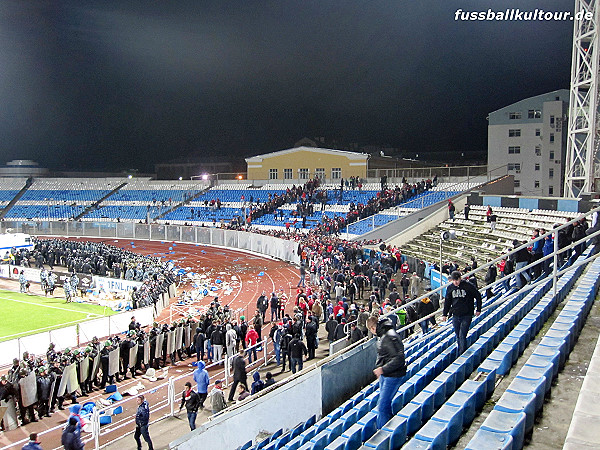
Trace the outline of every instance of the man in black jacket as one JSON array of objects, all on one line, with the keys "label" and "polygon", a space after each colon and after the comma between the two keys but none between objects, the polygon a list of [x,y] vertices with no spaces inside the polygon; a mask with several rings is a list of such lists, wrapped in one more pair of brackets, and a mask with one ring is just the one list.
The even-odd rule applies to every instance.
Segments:
[{"label": "man in black jacket", "polygon": [[306,339],[307,343],[308,356],[307,361],[315,358],[315,351],[317,347],[317,325],[314,317],[309,315],[307,321],[305,332]]},{"label": "man in black jacket", "polygon": [[300,372],[303,368],[303,355],[306,356],[308,351],[304,343],[300,339],[300,335],[296,334],[289,344],[289,350],[291,367],[292,373],[296,373],[296,367]]},{"label": "man in black jacket", "polygon": [[191,431],[193,431],[196,427],[195,423],[198,409],[201,405],[200,397],[192,388],[191,382],[185,382],[185,389],[182,394],[182,400],[179,411],[181,412],[184,406],[186,407],[187,415]]},{"label": "man in black jacket", "polygon": [[446,293],[442,320],[446,321],[449,312],[452,314],[453,323],[458,345],[458,355],[460,355],[466,350],[467,346],[466,338],[474,312],[474,300],[476,304],[475,316],[480,316],[482,305],[482,297],[478,290],[470,283],[461,279],[461,274],[457,271],[453,271],[450,278],[452,283],[447,289]]},{"label": "man in black jacket", "polygon": [[138,405],[138,408],[136,412],[135,419],[136,429],[134,434],[134,438],[137,444],[137,448],[141,450],[142,447],[140,437],[141,435],[147,443],[149,450],[153,450],[153,444],[150,437],[148,428],[149,424],[150,412],[148,403],[145,399],[143,395],[139,395],[136,400]]},{"label": "man in black jacket", "polygon": [[372,316],[367,320],[367,326],[370,331],[379,338],[378,347],[378,354],[373,373],[377,376],[379,380],[380,394],[377,408],[378,412],[377,421],[377,426],[380,430],[392,417],[392,409],[391,405],[393,397],[397,391],[406,373],[406,365],[402,340],[396,332],[390,319],[384,316],[378,319]]},{"label": "man in black jacket", "polygon": [[233,358],[232,367],[233,365],[233,378],[234,382],[230,390],[229,398],[229,402],[233,401],[237,386],[241,383],[246,387],[246,390],[248,390],[247,382],[246,363],[244,359],[245,353],[245,349],[240,349],[238,355]]}]

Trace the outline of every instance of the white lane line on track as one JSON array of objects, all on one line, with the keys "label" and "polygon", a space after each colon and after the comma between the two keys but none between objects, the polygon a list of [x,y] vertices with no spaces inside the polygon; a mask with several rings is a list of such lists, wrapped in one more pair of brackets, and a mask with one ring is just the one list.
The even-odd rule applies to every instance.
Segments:
[{"label": "white lane line on track", "polygon": [[23,301],[24,300],[18,300],[1,296],[0,297],[1,300],[6,300],[15,302],[20,303],[48,308],[55,309],[72,312],[83,314],[93,315],[96,318],[103,317],[101,314],[93,313],[71,309],[55,306],[49,305],[45,305],[40,303]]}]

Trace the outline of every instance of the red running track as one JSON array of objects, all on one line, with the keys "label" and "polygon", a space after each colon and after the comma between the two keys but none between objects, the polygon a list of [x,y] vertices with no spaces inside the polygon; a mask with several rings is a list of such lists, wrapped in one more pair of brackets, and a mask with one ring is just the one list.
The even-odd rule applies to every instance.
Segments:
[{"label": "red running track", "polygon": [[[230,294],[225,296],[220,290],[216,292],[221,303],[229,305],[231,309],[247,311],[247,316],[254,313],[258,296],[264,291],[268,294],[276,290],[284,290],[289,299],[294,298],[299,271],[289,263],[258,256],[242,251],[193,244],[175,243],[168,241],[142,241],[84,238],[70,238],[70,240],[101,242],[145,255],[161,257],[165,260],[171,260],[180,268],[189,268],[192,272],[212,278],[219,277],[225,281],[230,281],[233,274],[240,280]],[[68,416],[68,408],[71,402],[65,401],[65,410],[56,412],[49,418],[23,426],[11,431],[0,433],[0,447],[5,447],[27,438],[31,432],[39,433],[65,423]],[[100,445],[110,442],[122,435],[135,429],[132,419],[136,409],[135,399],[126,396],[131,399],[123,405],[124,413],[112,418],[117,422],[101,428],[103,433],[108,429],[115,430],[100,437]],[[157,411],[155,405],[166,400],[167,390],[163,388],[146,396],[151,406],[152,413],[151,420],[155,420],[168,412],[167,408]],[[44,449],[61,448],[60,442],[61,432],[57,430],[40,436]],[[153,389],[166,381],[149,382],[138,376],[135,380],[129,379],[118,384],[120,393],[141,381],[146,389]],[[190,364],[194,358],[169,367],[168,376],[180,376],[192,373],[193,369]],[[109,396],[97,390],[87,396],[79,398],[80,404]],[[170,312],[167,307],[158,318],[162,322],[169,321]],[[209,305],[214,296],[210,294],[196,304],[202,306]],[[175,392],[180,393],[183,389],[185,381],[191,378],[176,381]],[[222,368],[214,368],[210,373],[213,382],[215,373],[222,372]],[[293,309],[292,302],[288,301],[286,311]],[[82,438],[88,439],[92,434],[83,433]],[[24,444],[20,444],[11,448],[19,448]],[[181,433],[188,432],[184,426]],[[181,317],[173,314],[172,319]],[[85,447],[92,448],[91,442]],[[267,310],[267,320],[271,316]]]}]

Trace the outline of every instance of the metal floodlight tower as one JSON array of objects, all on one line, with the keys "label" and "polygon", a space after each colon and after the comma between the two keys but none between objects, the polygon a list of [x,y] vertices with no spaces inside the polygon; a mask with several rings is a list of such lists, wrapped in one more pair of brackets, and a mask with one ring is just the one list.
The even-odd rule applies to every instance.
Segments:
[{"label": "metal floodlight tower", "polygon": [[600,168],[598,154],[600,144],[599,105],[598,90],[600,49],[598,39],[598,27],[600,23],[599,8],[596,0],[575,0],[575,11],[570,92],[566,162],[564,182],[564,195],[568,197],[578,197],[583,193],[588,193],[596,190],[595,181],[600,178]]}]

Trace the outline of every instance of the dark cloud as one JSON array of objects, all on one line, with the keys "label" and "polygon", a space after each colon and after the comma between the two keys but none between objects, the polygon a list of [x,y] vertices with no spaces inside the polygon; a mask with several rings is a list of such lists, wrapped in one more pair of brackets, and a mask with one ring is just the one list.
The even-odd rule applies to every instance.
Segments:
[{"label": "dark cloud", "polygon": [[302,136],[325,136],[348,142],[391,145],[412,153],[486,151],[486,114],[523,97],[569,86],[572,22],[455,22],[455,10],[501,10],[508,7],[572,11],[572,1],[519,2],[444,1],[406,2],[378,1],[185,1],[169,2],[65,0],[61,2],[5,0],[0,3],[0,129],[3,159],[32,158],[52,167],[152,168],[152,164],[190,153],[243,156],[287,147]]}]

